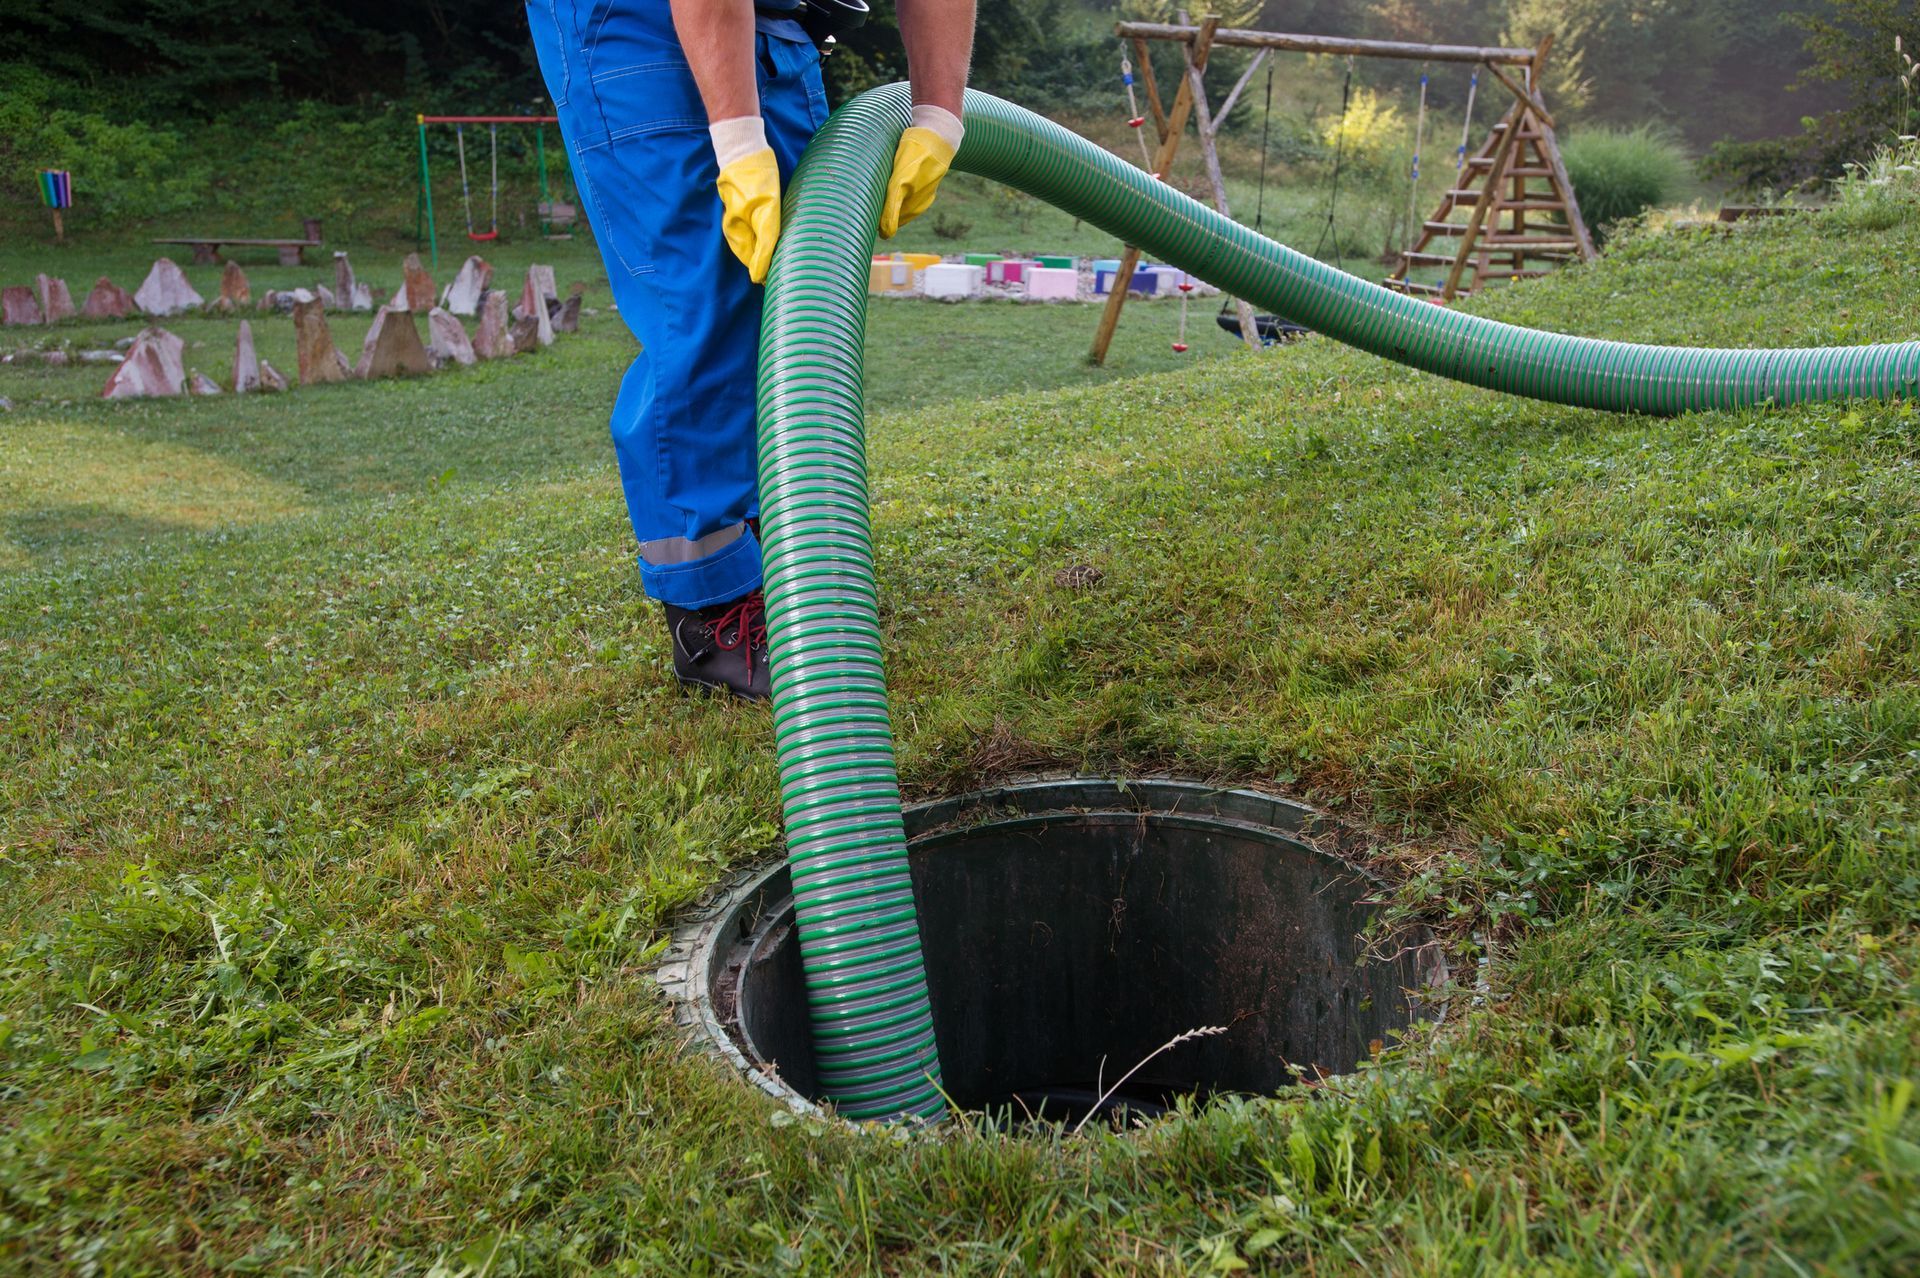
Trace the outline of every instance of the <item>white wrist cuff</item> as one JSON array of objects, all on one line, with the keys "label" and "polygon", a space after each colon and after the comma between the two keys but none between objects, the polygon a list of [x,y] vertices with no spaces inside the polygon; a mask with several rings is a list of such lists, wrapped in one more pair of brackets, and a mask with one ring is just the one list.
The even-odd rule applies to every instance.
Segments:
[{"label": "white wrist cuff", "polygon": [[933,132],[957,150],[965,134],[960,119],[950,112],[938,106],[921,104],[912,108],[912,125]]},{"label": "white wrist cuff", "polygon": [[728,119],[710,124],[709,131],[718,167],[724,169],[736,161],[768,148],[763,119],[759,116],[748,116]]}]

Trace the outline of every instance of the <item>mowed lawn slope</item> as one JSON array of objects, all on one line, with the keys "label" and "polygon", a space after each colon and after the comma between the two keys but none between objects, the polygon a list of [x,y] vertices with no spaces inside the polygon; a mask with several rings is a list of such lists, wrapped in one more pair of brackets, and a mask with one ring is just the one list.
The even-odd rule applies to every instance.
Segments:
[{"label": "mowed lawn slope", "polygon": [[[1273,1100],[1222,1102],[1124,1137],[1014,1138],[960,1124],[920,1137],[795,1121],[679,1042],[644,975],[671,916],[731,867],[778,852],[778,805],[767,714],[677,693],[655,610],[638,596],[601,415],[628,347],[605,327],[522,362],[419,384],[326,389],[260,406],[29,404],[1,419],[0,723],[0,1268],[95,1273],[1051,1273],[1118,1272],[1894,1274],[1920,1267],[1915,903],[1920,900],[1920,414],[1911,403],[1642,419],[1553,408],[1453,386],[1318,342],[1100,385],[992,398],[1000,362],[913,408],[961,310],[875,308],[874,507],[905,784],[924,797],[1033,768],[1155,769],[1287,789],[1354,823],[1409,910],[1447,936],[1463,982],[1450,1017],[1347,1079]],[[1877,231],[1795,219],[1625,245],[1609,260],[1483,305],[1518,321],[1619,338],[1759,345],[1913,339],[1920,216]],[[1065,321],[1018,357],[1074,380],[1087,325]]]}]

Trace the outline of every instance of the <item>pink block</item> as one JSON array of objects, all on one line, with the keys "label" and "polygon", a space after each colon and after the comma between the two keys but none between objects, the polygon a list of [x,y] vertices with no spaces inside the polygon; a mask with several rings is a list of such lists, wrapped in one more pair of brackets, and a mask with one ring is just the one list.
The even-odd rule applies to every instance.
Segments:
[{"label": "pink block", "polygon": [[1026,296],[1028,300],[1075,300],[1078,295],[1079,275],[1077,270],[1061,268],[1048,268],[1033,266],[1025,271]]},{"label": "pink block", "polygon": [[1036,262],[1024,259],[1010,259],[987,265],[987,282],[995,284],[1021,284],[1025,278],[1025,272],[1037,266]]}]

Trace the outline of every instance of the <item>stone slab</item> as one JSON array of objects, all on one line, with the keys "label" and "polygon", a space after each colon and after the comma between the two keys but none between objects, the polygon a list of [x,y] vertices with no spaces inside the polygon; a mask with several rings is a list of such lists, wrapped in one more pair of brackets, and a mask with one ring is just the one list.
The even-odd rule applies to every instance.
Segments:
[{"label": "stone slab", "polygon": [[124,319],[132,313],[136,305],[131,294],[111,281],[108,277],[102,276],[97,279],[81,309],[81,314],[87,319]]},{"label": "stone slab", "polygon": [[444,308],[434,307],[428,314],[429,343],[426,350],[436,366],[441,367],[451,364],[466,366],[473,365],[477,359],[473,346],[460,320]]},{"label": "stone slab", "polygon": [[467,258],[442,298],[443,308],[457,316],[477,316],[482,298],[491,283],[492,267],[485,259],[475,255]]},{"label": "stone slab", "polygon": [[38,326],[43,323],[43,317],[33,289],[25,285],[0,288],[0,323],[9,326],[32,325]]},{"label": "stone slab", "polygon": [[515,352],[507,321],[508,308],[506,295],[498,290],[487,290],[480,304],[480,320],[472,340],[473,348],[478,359],[489,360],[510,357]]},{"label": "stone slab", "polygon": [[437,291],[433,281],[417,253],[409,253],[403,261],[403,286],[395,294],[389,309],[397,308],[424,314],[435,305]]},{"label": "stone slab", "polygon": [[125,359],[110,376],[102,392],[102,399],[117,399],[153,397],[178,397],[187,391],[187,378],[183,365],[184,342],[172,333],[157,327],[147,327],[137,335]]},{"label": "stone slab", "polygon": [[347,375],[342,357],[334,344],[320,301],[309,296],[307,300],[296,302],[292,309],[297,341],[297,370],[302,387],[343,380]]},{"label": "stone slab", "polygon": [[245,394],[261,390],[261,369],[254,343],[249,320],[239,321],[233,365],[233,389],[236,394]]},{"label": "stone slab", "polygon": [[227,261],[222,271],[219,296],[216,301],[216,308],[229,314],[252,303],[250,284],[244,271],[237,262]]},{"label": "stone slab", "polygon": [[35,290],[44,323],[52,324],[74,317],[76,312],[68,286],[64,279],[41,274],[36,277]]},{"label": "stone slab", "polygon": [[144,314],[156,317],[172,316],[202,307],[205,301],[192,287],[178,266],[163,256],[155,261],[142,285],[134,294],[134,302]]},{"label": "stone slab", "polygon": [[362,380],[421,375],[432,372],[435,365],[422,343],[411,312],[389,307],[377,312],[365,339],[353,374]]}]

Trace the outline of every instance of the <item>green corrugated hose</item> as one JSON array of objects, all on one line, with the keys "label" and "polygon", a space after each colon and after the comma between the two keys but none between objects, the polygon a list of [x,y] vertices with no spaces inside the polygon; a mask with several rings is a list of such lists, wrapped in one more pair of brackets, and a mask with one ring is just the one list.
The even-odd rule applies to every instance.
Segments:
[{"label": "green corrugated hose", "polygon": [[[783,232],[766,293],[759,373],[759,471],[776,739],[800,940],[822,1090],[850,1118],[936,1117],[944,1106],[907,859],[886,697],[868,502],[862,387],[868,264],[896,139],[910,116],[905,85],[866,92],[836,112],[809,147],[787,191]],[[1394,293],[1307,258],[1238,225],[1045,119],[983,93],[967,93],[964,143],[953,166],[1021,189],[1222,288],[1351,346],[1459,381],[1568,405],[1659,414],[1848,398],[1920,396],[1920,344],[1813,350],[1701,350],[1640,346],[1542,333],[1453,312]]]}]

